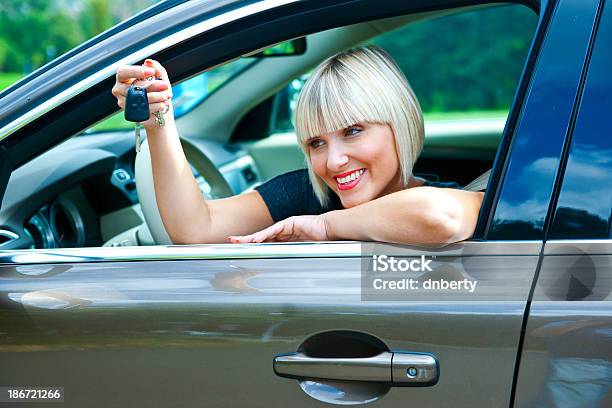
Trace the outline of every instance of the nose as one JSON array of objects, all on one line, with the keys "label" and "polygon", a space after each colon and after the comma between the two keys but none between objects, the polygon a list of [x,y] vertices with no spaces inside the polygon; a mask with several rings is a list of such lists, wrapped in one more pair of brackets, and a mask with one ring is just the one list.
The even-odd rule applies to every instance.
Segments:
[{"label": "nose", "polygon": [[337,172],[341,170],[348,164],[349,160],[346,150],[342,143],[330,141],[328,147],[327,167],[330,171]]}]

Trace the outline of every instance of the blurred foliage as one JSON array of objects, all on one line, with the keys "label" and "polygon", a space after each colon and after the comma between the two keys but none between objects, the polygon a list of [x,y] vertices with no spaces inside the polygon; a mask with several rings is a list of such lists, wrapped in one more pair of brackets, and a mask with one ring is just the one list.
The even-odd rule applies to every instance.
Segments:
[{"label": "blurred foliage", "polygon": [[23,75],[18,73],[0,73],[0,91],[7,87],[16,82],[23,77]]},{"label": "blurred foliage", "polygon": [[[381,46],[391,54],[402,68],[418,97],[424,113],[481,110],[507,111],[512,101],[537,22],[537,16],[528,7],[513,5],[491,7],[413,23],[392,32],[381,35],[370,42]],[[156,0],[132,0],[128,2],[119,0],[0,0],[0,90],[19,78],[90,38],[152,4]]]},{"label": "blurred foliage", "polygon": [[81,43],[154,3],[154,0],[132,0],[128,2],[116,0],[0,0],[0,71],[27,74]]},{"label": "blurred foliage", "polygon": [[[261,55],[266,56],[279,56],[300,55],[306,52],[306,38],[302,37],[297,39],[286,41],[279,44],[274,45],[265,49],[261,53]],[[258,54],[253,55],[258,57]]]},{"label": "blurred foliage", "polygon": [[493,110],[507,110],[512,102],[537,23],[537,15],[526,6],[506,5],[456,14],[415,23],[378,37],[369,42],[379,45],[392,55],[410,82],[425,112],[461,111],[482,109]]}]

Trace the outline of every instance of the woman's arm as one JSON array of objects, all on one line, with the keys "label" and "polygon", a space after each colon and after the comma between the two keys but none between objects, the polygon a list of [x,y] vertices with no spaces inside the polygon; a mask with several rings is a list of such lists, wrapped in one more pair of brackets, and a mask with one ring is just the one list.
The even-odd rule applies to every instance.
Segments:
[{"label": "woman's arm", "polygon": [[150,112],[162,111],[169,105],[165,126],[158,128],[152,114],[150,119],[143,123],[147,131],[147,137],[150,149],[153,177],[157,204],[165,229],[174,244],[208,243],[225,242],[228,235],[247,234],[263,229],[273,224],[273,220],[264,201],[258,192],[252,192],[218,200],[205,200],[196,181],[183,151],[169,101],[172,95],[168,76],[164,68],[155,61],[147,60],[144,66],[125,66],[118,69],[116,83],[112,91],[120,107],[124,108],[127,89],[136,80],[142,80],[152,75],[162,79],[154,81],[148,89],[148,96]]},{"label": "woman's arm", "polygon": [[273,221],[267,206],[259,193],[254,191],[227,198],[214,200],[205,200],[183,152],[177,130],[171,116],[163,128],[152,127],[147,129],[157,205],[165,228],[173,244],[225,243],[228,235],[249,234],[272,225]]},{"label": "woman's arm", "polygon": [[249,235],[229,237],[230,242],[243,243],[273,241],[300,241],[345,240],[376,241],[407,244],[440,245],[465,240],[473,235],[484,193],[445,188],[425,187],[415,187],[388,195],[348,209],[332,211],[321,215],[311,215],[290,217],[265,229]]},{"label": "woman's arm", "polygon": [[470,192],[456,189],[428,187],[416,187],[396,192],[349,209],[334,211],[324,214],[329,238],[333,240],[347,239],[351,240],[378,241],[395,243],[437,245],[455,242],[467,239],[473,235],[484,193],[480,192]]}]

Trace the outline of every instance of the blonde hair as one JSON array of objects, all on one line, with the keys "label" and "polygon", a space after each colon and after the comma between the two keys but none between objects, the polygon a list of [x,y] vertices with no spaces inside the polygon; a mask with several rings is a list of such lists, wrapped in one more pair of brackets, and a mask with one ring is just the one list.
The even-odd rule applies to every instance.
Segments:
[{"label": "blonde hair", "polygon": [[325,207],[328,203],[331,190],[323,180],[313,172],[307,143],[310,138],[345,128],[360,122],[366,122],[389,125],[393,132],[400,166],[402,182],[405,188],[411,179],[413,166],[422,149],[424,136],[424,127],[421,109],[417,99],[407,80],[393,59],[381,48],[374,46],[367,46],[350,49],[339,53],[329,58],[319,65],[305,84],[298,99],[294,120],[298,142],[307,157],[308,173],[315,193],[320,203]]}]

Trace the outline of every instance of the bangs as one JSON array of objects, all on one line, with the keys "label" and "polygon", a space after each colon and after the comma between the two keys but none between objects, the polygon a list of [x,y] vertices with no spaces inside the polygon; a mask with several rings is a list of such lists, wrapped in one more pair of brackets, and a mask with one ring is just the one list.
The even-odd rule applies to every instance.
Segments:
[{"label": "bangs", "polygon": [[310,139],[331,132],[348,127],[360,122],[378,123],[382,124],[391,122],[390,111],[386,98],[379,98],[386,93],[374,88],[372,84],[377,82],[364,80],[364,73],[359,74],[342,66],[338,67],[333,65],[319,73],[318,78],[310,78],[300,95],[295,114],[296,135],[302,146],[306,145]]}]

